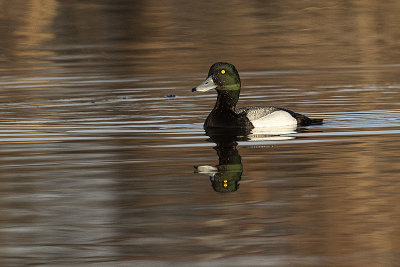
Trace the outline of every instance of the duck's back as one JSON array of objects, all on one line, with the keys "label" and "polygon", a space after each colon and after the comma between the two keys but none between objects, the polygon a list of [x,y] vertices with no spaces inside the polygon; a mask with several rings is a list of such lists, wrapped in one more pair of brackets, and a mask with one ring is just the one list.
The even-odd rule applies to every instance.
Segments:
[{"label": "duck's back", "polygon": [[239,115],[244,115],[251,121],[257,120],[270,114],[278,110],[278,108],[274,107],[264,107],[250,106],[246,106],[248,107],[244,107],[235,109],[235,113]]}]

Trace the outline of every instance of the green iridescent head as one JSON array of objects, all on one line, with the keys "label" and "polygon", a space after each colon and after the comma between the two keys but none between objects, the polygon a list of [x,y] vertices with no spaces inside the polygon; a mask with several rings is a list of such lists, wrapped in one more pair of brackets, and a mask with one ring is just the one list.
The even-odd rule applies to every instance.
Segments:
[{"label": "green iridescent head", "polygon": [[197,91],[202,92],[214,89],[218,91],[228,90],[229,91],[240,91],[241,84],[240,79],[238,72],[235,67],[235,66],[229,63],[221,62],[217,62],[212,65],[209,70],[208,76],[203,83],[192,89],[192,91]]}]

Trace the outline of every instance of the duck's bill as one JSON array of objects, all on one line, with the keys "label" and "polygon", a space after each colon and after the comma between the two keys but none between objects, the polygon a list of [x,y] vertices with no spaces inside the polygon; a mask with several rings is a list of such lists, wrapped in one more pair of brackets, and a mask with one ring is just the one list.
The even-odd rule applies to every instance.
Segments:
[{"label": "duck's bill", "polygon": [[203,92],[208,91],[214,89],[216,89],[217,85],[214,82],[212,78],[212,76],[210,76],[206,78],[205,81],[196,87],[192,88],[192,92],[198,91],[199,92]]}]

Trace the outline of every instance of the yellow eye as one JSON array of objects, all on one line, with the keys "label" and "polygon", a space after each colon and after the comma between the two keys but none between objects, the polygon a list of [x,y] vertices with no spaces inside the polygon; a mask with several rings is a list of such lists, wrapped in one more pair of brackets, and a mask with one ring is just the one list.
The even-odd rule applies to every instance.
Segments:
[{"label": "yellow eye", "polygon": [[221,72],[221,74],[225,74],[226,73],[225,69],[222,69]]}]

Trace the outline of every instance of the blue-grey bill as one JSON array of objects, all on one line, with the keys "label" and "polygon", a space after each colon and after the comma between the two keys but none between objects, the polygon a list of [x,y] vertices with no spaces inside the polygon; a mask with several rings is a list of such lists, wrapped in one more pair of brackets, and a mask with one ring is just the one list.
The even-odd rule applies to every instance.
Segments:
[{"label": "blue-grey bill", "polygon": [[196,91],[201,92],[210,91],[208,90],[216,89],[217,85],[214,82],[212,78],[212,76],[209,76],[199,85],[198,86],[193,88],[192,91],[192,92]]}]

